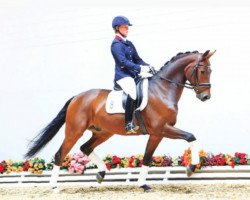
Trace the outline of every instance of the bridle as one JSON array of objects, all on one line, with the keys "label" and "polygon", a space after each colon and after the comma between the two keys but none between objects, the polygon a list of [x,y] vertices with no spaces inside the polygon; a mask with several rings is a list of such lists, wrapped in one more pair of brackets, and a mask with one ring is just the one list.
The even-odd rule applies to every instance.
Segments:
[{"label": "bridle", "polygon": [[[197,74],[199,66],[203,66],[208,68],[211,66],[209,65],[205,65],[200,63],[201,59],[201,55],[199,53],[197,59],[197,60],[189,80],[194,76],[195,78],[195,84],[185,82],[184,84],[167,78],[162,77],[158,75],[161,78],[159,79],[165,80],[169,82],[177,85],[178,86],[184,87],[190,89],[195,89],[193,90],[197,93],[199,93],[199,90],[196,88],[200,87],[211,88],[211,84],[209,83],[199,83],[198,76]],[[190,65],[188,68],[191,67]]]}]

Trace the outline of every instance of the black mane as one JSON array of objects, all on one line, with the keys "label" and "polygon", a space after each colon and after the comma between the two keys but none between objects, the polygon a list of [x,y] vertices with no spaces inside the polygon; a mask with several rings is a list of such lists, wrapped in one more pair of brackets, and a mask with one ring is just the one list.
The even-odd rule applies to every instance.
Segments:
[{"label": "black mane", "polygon": [[160,70],[162,70],[162,68],[167,66],[168,64],[172,63],[177,60],[186,56],[190,54],[194,54],[199,53],[198,51],[194,51],[192,52],[188,51],[184,53],[183,52],[179,52],[176,56],[172,57],[171,60],[166,62]]}]

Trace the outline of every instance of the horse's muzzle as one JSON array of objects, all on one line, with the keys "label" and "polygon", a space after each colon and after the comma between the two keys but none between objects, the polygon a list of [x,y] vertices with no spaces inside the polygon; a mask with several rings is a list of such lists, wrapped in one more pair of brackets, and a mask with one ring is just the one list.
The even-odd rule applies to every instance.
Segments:
[{"label": "horse's muzzle", "polygon": [[197,98],[204,102],[204,101],[209,100],[211,96],[209,91],[207,92],[208,91],[204,91],[204,92],[197,94],[196,95]]}]

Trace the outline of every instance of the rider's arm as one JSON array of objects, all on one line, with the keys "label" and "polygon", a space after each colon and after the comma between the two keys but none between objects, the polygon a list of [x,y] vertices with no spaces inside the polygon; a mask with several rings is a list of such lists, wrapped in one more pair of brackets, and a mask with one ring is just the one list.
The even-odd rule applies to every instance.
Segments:
[{"label": "rider's arm", "polygon": [[141,68],[139,63],[137,64],[133,62],[126,58],[125,54],[125,50],[123,44],[119,43],[113,43],[111,47],[111,51],[114,58],[116,60],[121,64],[121,68],[123,66],[129,70],[134,71],[138,73],[140,73]]}]

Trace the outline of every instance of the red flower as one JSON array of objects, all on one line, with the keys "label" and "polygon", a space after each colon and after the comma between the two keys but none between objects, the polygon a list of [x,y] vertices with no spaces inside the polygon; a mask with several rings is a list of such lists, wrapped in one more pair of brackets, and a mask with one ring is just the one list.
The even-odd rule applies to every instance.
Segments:
[{"label": "red flower", "polygon": [[136,167],[132,164],[134,163],[129,163],[129,167],[131,168],[135,168]]},{"label": "red flower", "polygon": [[28,171],[28,170],[30,166],[28,161],[25,161],[23,167],[23,171]]},{"label": "red flower", "polygon": [[4,170],[5,169],[4,166],[3,167],[0,163],[0,172],[1,174]]},{"label": "red flower", "polygon": [[143,160],[140,160],[139,165],[139,167],[141,167],[143,163]]},{"label": "red flower", "polygon": [[6,164],[5,161],[2,161],[0,164],[0,173],[3,173],[4,172],[6,168]]},{"label": "red flower", "polygon": [[130,168],[134,168],[135,166],[134,167],[133,163],[135,159],[134,155],[133,157],[132,155],[129,160],[129,166]]},{"label": "red flower", "polygon": [[112,165],[110,163],[106,163],[106,166],[108,170],[110,170]]},{"label": "red flower", "polygon": [[235,162],[233,158],[232,159],[232,162],[231,165],[233,169],[235,166]]},{"label": "red flower", "polygon": [[241,153],[237,152],[235,154],[235,159],[234,157],[235,161],[235,164],[240,165],[246,165],[247,163],[247,158],[246,160],[247,156],[245,153]]},{"label": "red flower", "polygon": [[116,156],[111,157],[113,158],[113,164],[117,165],[118,164],[119,164],[121,160],[122,159]]}]

